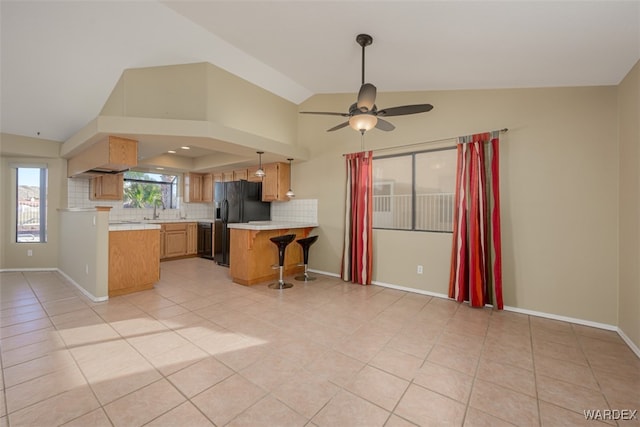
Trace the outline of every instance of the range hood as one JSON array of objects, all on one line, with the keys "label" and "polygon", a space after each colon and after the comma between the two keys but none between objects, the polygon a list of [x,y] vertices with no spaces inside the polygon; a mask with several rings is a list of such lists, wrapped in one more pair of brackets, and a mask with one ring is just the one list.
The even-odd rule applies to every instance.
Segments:
[{"label": "range hood", "polygon": [[110,136],[105,139],[97,142],[67,161],[67,176],[76,178],[79,177],[90,178],[98,175],[115,174],[126,172],[137,165],[138,141],[115,136]]}]

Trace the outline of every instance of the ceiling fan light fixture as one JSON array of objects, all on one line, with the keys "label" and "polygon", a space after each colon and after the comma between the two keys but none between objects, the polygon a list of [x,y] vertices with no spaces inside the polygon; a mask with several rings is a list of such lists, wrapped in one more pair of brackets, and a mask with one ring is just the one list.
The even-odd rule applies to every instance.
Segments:
[{"label": "ceiling fan light fixture", "polygon": [[362,133],[363,133],[372,129],[376,126],[378,120],[376,116],[368,113],[362,114],[355,114],[349,118],[349,124],[351,128]]}]

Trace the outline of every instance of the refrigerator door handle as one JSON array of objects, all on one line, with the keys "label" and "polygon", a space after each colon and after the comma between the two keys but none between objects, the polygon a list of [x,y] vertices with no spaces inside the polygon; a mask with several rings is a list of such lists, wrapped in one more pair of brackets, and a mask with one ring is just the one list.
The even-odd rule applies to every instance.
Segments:
[{"label": "refrigerator door handle", "polygon": [[228,202],[225,198],[222,203],[222,214],[221,212],[223,222],[227,222],[228,220],[228,213],[229,207]]}]

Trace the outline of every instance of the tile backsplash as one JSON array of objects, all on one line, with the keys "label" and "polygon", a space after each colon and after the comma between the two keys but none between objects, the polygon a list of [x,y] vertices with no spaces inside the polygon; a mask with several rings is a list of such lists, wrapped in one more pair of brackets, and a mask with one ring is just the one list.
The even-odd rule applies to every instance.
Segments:
[{"label": "tile backsplash", "polygon": [[294,199],[287,202],[273,202],[271,205],[271,217],[273,221],[286,221],[307,222],[318,223],[318,199]]},{"label": "tile backsplash", "polygon": [[[120,221],[141,220],[145,218],[151,218],[153,214],[153,209],[140,209],[124,208],[122,201],[89,201],[89,180],[81,178],[69,178],[67,182],[68,188],[68,208],[79,208],[101,206],[111,206],[110,221]],[[276,221],[318,222],[318,199],[294,199],[287,202],[271,202],[271,220]],[[159,219],[176,219],[180,218],[215,219],[215,208],[214,203],[183,203],[181,197],[178,197],[178,209],[158,209]]]},{"label": "tile backsplash", "polygon": [[[106,200],[94,201],[89,200],[89,180],[80,178],[70,178],[67,180],[68,186],[68,208],[81,207],[112,206],[109,217],[110,221],[118,221],[141,220],[144,218],[151,218],[153,215],[153,209],[143,209],[123,208],[123,201],[108,201]],[[159,219],[174,219],[183,218],[206,219],[214,219],[214,203],[183,203],[179,196],[178,201],[179,208],[175,209],[158,209]]]}]

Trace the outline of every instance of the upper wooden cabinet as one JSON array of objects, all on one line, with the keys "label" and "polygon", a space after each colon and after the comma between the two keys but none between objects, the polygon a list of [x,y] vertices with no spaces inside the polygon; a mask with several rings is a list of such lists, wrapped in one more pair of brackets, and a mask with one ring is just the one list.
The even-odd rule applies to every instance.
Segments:
[{"label": "upper wooden cabinet", "polygon": [[105,173],[109,173],[125,171],[137,165],[138,142],[130,139],[113,136],[109,137],[94,144],[67,161],[67,177],[91,177]]},{"label": "upper wooden cabinet", "polygon": [[248,175],[247,173],[247,169],[238,169],[233,171],[233,181],[246,180],[247,180]]},{"label": "upper wooden cabinet", "polygon": [[247,180],[250,182],[262,182],[262,177],[259,177],[255,175],[255,173],[258,169],[260,167],[256,165],[247,169]]},{"label": "upper wooden cabinet", "polygon": [[195,173],[184,173],[184,180],[183,194],[184,202],[192,203],[213,202],[213,177],[211,174]]},{"label": "upper wooden cabinet", "polygon": [[102,175],[91,178],[90,183],[90,187],[89,200],[122,200],[123,198],[124,174],[120,173],[121,174]]},{"label": "upper wooden cabinet", "polygon": [[268,164],[263,164],[263,170],[265,171],[265,175],[262,181],[262,200],[266,202],[277,201],[288,201],[289,199],[286,195],[286,193],[290,187],[290,167],[288,163],[272,163]]}]

